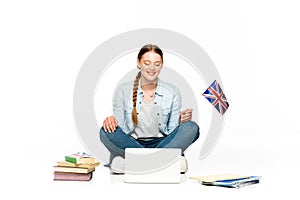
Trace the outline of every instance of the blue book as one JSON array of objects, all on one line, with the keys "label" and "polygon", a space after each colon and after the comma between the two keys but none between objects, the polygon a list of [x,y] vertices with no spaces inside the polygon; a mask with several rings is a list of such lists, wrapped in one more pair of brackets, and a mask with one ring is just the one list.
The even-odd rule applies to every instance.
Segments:
[{"label": "blue book", "polygon": [[251,176],[247,178],[236,179],[226,180],[220,180],[212,182],[202,182],[203,185],[213,186],[217,186],[233,188],[238,188],[250,185],[259,183],[261,177],[259,176]]}]

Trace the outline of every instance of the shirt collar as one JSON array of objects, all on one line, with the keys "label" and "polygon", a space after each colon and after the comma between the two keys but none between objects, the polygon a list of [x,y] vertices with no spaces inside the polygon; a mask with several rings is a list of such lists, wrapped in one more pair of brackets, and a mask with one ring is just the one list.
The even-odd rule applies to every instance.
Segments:
[{"label": "shirt collar", "polygon": [[[157,87],[155,93],[156,94],[160,96],[163,96],[161,84],[163,83],[161,81],[158,77]],[[137,93],[140,95],[141,94],[143,94],[142,87],[141,89],[141,84],[139,84]]]}]

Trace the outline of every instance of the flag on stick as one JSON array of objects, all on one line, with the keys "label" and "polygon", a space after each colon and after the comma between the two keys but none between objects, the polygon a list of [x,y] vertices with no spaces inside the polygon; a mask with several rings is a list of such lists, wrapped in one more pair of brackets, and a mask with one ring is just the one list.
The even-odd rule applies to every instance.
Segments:
[{"label": "flag on stick", "polygon": [[220,86],[216,80],[207,88],[207,90],[202,94],[218,111],[218,112],[222,114],[222,115],[226,112],[229,107],[229,105],[225,96],[225,95],[222,90]]}]

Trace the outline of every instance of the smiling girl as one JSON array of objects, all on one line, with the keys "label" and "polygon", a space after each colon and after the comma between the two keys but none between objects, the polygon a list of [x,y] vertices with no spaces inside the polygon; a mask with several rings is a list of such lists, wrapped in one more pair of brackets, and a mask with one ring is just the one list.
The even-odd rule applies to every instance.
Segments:
[{"label": "smiling girl", "polygon": [[[159,79],[159,74],[163,67],[163,52],[158,46],[149,44],[141,48],[137,57],[137,66],[139,71],[134,81],[126,82],[119,87],[113,101],[113,115],[106,118],[100,131],[100,138],[102,142],[111,153],[111,159],[109,165],[113,173],[124,173],[124,164],[125,148],[179,148],[184,152],[191,144],[197,140],[200,134],[198,125],[192,121],[192,109],[187,109],[181,112],[182,103],[180,93],[176,86],[165,82]],[[185,157],[182,157],[182,163],[181,172],[187,172],[187,163]]]}]

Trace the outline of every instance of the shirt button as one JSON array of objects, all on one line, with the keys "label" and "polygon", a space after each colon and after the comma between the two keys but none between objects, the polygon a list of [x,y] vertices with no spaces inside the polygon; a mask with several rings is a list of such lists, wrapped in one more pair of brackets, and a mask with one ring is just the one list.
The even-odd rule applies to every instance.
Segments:
[{"label": "shirt button", "polygon": [[157,104],[157,102],[154,102],[154,104]]},{"label": "shirt button", "polygon": [[141,104],[141,102],[138,103]]},{"label": "shirt button", "polygon": [[159,116],[159,113],[156,114]]},{"label": "shirt button", "polygon": [[157,124],[160,126],[161,124],[162,123]]}]

